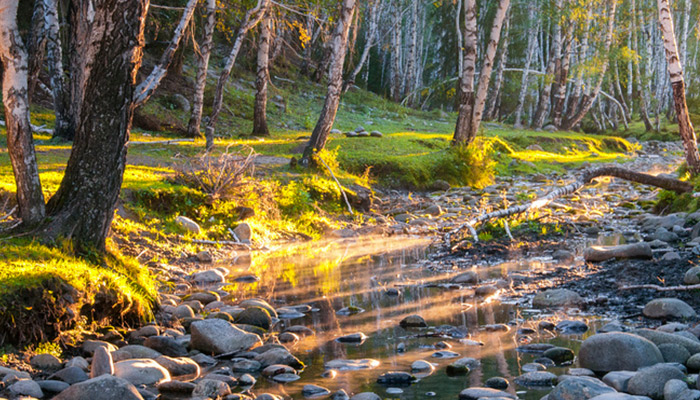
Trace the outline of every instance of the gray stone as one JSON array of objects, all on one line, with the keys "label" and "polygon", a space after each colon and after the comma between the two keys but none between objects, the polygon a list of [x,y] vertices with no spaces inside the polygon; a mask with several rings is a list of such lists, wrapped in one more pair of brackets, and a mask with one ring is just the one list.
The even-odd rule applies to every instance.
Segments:
[{"label": "gray stone", "polygon": [[641,369],[630,380],[628,384],[628,391],[630,394],[647,396],[655,400],[663,400],[664,388],[667,381],[674,379],[682,380],[685,376],[679,369],[665,364],[658,364],[653,366]]},{"label": "gray stone", "polygon": [[576,292],[566,289],[550,289],[537,293],[533,300],[533,307],[537,308],[560,307],[575,307],[579,306],[583,303],[583,299]]},{"label": "gray stone", "polygon": [[117,347],[110,343],[105,341],[93,340],[87,340],[83,342],[82,349],[83,352],[91,356],[92,356],[94,352],[97,347],[106,347],[108,351],[112,352],[117,350]]},{"label": "gray stone", "polygon": [[144,342],[144,346],[152,349],[164,355],[172,357],[182,357],[188,355],[185,345],[181,342],[169,336],[149,336]]},{"label": "gray stone", "polygon": [[350,398],[350,400],[382,400],[381,397],[376,394],[372,392],[364,392],[355,395]]},{"label": "gray stone", "polygon": [[108,352],[106,348],[102,347],[98,347],[93,356],[90,373],[90,378],[94,378],[105,374],[110,375],[114,374],[114,365],[111,353]]},{"label": "gray stone", "polygon": [[608,373],[602,378],[603,382],[604,382],[618,391],[627,392],[629,380],[634,376],[636,372],[630,371],[613,371]]},{"label": "gray stone", "polygon": [[241,223],[233,229],[233,231],[241,242],[248,243],[249,243],[252,237],[252,230],[249,224],[245,222],[244,222],[242,223]]},{"label": "gray stone", "polygon": [[623,393],[604,393],[606,394],[599,395],[590,399],[591,400],[649,400],[649,398],[645,396],[636,396],[630,395]]},{"label": "gray stone", "polygon": [[644,242],[639,242],[637,243],[614,246],[593,246],[584,250],[584,260],[591,262],[600,262],[615,258],[636,258],[649,259],[653,258],[652,250],[648,243]]},{"label": "gray stone", "polygon": [[[276,311],[267,301],[260,299],[248,299],[240,302],[238,305],[246,309],[253,307],[259,307],[265,309],[269,313],[272,318],[278,318],[278,315]],[[291,327],[286,330],[290,332]]]},{"label": "gray stone", "polygon": [[552,359],[555,363],[560,364],[571,361],[575,358],[574,352],[570,349],[561,347],[555,347],[545,351],[542,356]]},{"label": "gray stone", "polygon": [[517,399],[517,396],[511,394],[507,392],[499,390],[483,387],[476,387],[472,388],[468,388],[461,391],[459,395],[459,400],[482,400],[491,398],[496,399]]},{"label": "gray stone", "polygon": [[33,368],[40,369],[48,370],[53,369],[57,369],[61,367],[61,362],[58,358],[53,355],[49,354],[39,354],[34,356],[30,360],[30,364]]},{"label": "gray stone", "polygon": [[415,360],[411,365],[411,369],[414,371],[433,371],[435,368],[432,364],[424,360]]},{"label": "gray stone", "polygon": [[212,269],[208,270],[202,271],[192,274],[192,280],[196,283],[202,285],[206,285],[225,282],[225,275],[220,270],[216,269]]},{"label": "gray stone", "polygon": [[645,305],[643,313],[646,317],[651,318],[663,319],[672,318],[684,319],[691,318],[696,318],[697,314],[690,305],[681,300],[673,298],[659,298],[651,301]]},{"label": "gray stone", "polygon": [[231,360],[230,368],[234,372],[254,372],[259,371],[262,367],[261,363],[257,361],[243,358],[237,358]]},{"label": "gray stone", "polygon": [[182,228],[198,236],[201,232],[201,227],[195,222],[189,218],[184,216],[179,216],[175,218],[175,223]]},{"label": "gray stone", "polygon": [[194,383],[174,380],[161,383],[156,386],[159,392],[164,393],[172,393],[191,394],[196,386]]},{"label": "gray stone", "polygon": [[554,386],[557,381],[557,376],[553,373],[542,371],[537,371],[533,372],[528,372],[515,378],[514,381],[518,385],[526,387],[541,387]]},{"label": "gray stone", "polygon": [[242,386],[252,386],[256,383],[256,379],[252,376],[251,375],[246,373],[246,374],[241,375],[238,380],[239,385]]},{"label": "gray stone", "polygon": [[218,398],[230,394],[231,392],[229,385],[221,381],[210,379],[203,379],[197,383],[192,393],[194,397],[214,398]]},{"label": "gray stone", "polygon": [[478,275],[475,271],[466,271],[454,276],[451,280],[452,283],[463,284],[477,284],[479,280]]},{"label": "gray stone", "polygon": [[54,374],[50,376],[50,379],[56,378],[69,384],[73,385],[73,384],[85,381],[89,379],[88,375],[86,374],[84,370],[75,366],[67,367],[63,369],[58,371]]},{"label": "gray stone", "polygon": [[662,262],[663,261],[677,261],[681,259],[680,255],[676,252],[675,251],[671,251],[666,253],[661,257]]},{"label": "gray stone", "polygon": [[186,357],[174,358],[166,356],[160,356],[155,359],[155,361],[167,370],[171,376],[190,376],[197,377],[200,372],[200,368],[197,363]]},{"label": "gray stone", "polygon": [[336,359],[325,363],[325,369],[331,369],[341,371],[353,370],[372,369],[378,366],[380,362],[376,360],[370,359],[346,360],[348,359]]},{"label": "gray stone", "polygon": [[700,266],[698,266],[690,269],[685,273],[684,278],[684,283],[688,285],[691,285],[700,284]]},{"label": "gray stone", "polygon": [[591,377],[571,377],[560,382],[549,394],[548,400],[587,400],[606,393],[615,393],[615,390],[599,380]]},{"label": "gray stone", "polygon": [[409,385],[416,380],[416,377],[406,372],[387,372],[380,375],[377,379],[377,383],[385,385]]},{"label": "gray stone", "polygon": [[671,400],[680,399],[678,395],[688,389],[688,385],[682,380],[672,379],[668,381],[664,384],[663,394],[663,398],[667,400]]},{"label": "gray stone", "polygon": [[610,333],[596,334],[586,339],[582,344],[578,355],[580,366],[598,372],[618,371],[622,370],[635,371],[642,367],[653,365],[664,361],[662,355],[654,343],[642,337],[630,333],[612,332]]},{"label": "gray stone", "polygon": [[56,396],[53,400],[93,400],[97,399],[104,400],[144,400],[143,398],[132,384],[125,380],[111,375],[103,375],[98,377],[79,383],[73,385]]},{"label": "gray stone", "polygon": [[152,359],[133,359],[118,362],[114,364],[114,375],[128,381],[134,385],[153,385],[170,380],[170,375],[168,371]]},{"label": "gray stone", "polygon": [[272,377],[272,380],[279,383],[288,383],[296,381],[300,379],[301,379],[301,377],[295,373],[281,373],[283,374],[279,374]]},{"label": "gray stone", "polygon": [[235,317],[235,322],[238,324],[243,324],[255,326],[268,330],[272,323],[272,318],[267,310],[261,307],[248,307],[240,313]]},{"label": "gray stone", "polygon": [[319,397],[331,394],[331,391],[327,388],[311,384],[303,385],[302,392],[303,397]]},{"label": "gray stone", "polygon": [[256,357],[256,361],[260,362],[261,366],[264,368],[271,365],[285,365],[290,366],[297,369],[301,369],[304,367],[303,363],[288,351],[284,348],[273,348],[261,354]]},{"label": "gray stone", "polygon": [[420,315],[414,314],[415,315],[410,315],[404,318],[400,321],[400,325],[402,328],[421,327],[427,327],[428,325],[424,319]]},{"label": "gray stone", "polygon": [[346,335],[336,338],[336,342],[337,341],[341,343],[361,343],[365,341],[368,337],[363,333],[361,332],[356,332],[358,333],[354,333]]},{"label": "gray stone", "polygon": [[157,357],[161,355],[161,353],[150,348],[140,345],[128,345],[120,348],[119,351],[121,352],[125,352],[129,354],[130,358],[145,358],[152,359]]},{"label": "gray stone", "polygon": [[172,101],[177,108],[185,113],[189,113],[191,110],[191,106],[189,101],[186,97],[179,93],[177,93],[172,96]]},{"label": "gray stone", "polygon": [[489,388],[500,390],[505,390],[508,388],[509,384],[508,380],[504,378],[500,377],[494,377],[487,379],[485,382],[485,386]]},{"label": "gray stone", "polygon": [[191,336],[190,347],[203,352],[213,354],[233,353],[247,350],[262,344],[260,338],[254,334],[248,333],[221,319],[209,319],[201,321],[196,321],[191,324]]},{"label": "gray stone", "polygon": [[588,328],[587,324],[581,321],[573,320],[566,320],[559,322],[556,326],[556,330],[564,334],[581,334],[587,332]]},{"label": "gray stone", "polygon": [[686,348],[692,355],[700,352],[700,343],[696,341],[689,339],[679,335],[647,329],[637,329],[632,331],[633,334],[646,338],[658,346],[665,343],[673,343],[678,344]]},{"label": "gray stone", "polygon": [[82,357],[78,356],[72,358],[65,363],[65,367],[77,367],[87,371],[89,367],[89,363]]},{"label": "gray stone", "polygon": [[699,353],[692,355],[686,362],[687,367],[691,370],[695,371],[699,371],[700,369],[700,353]]},{"label": "gray stone", "polygon": [[36,398],[43,398],[44,394],[41,388],[38,383],[32,380],[28,379],[23,379],[17,381],[11,385],[9,387],[10,392],[15,395],[19,395],[28,396]]},{"label": "gray stone", "polygon": [[665,343],[657,346],[661,353],[665,362],[672,362],[676,363],[685,364],[690,357],[689,351],[684,347],[678,344],[670,343]]},{"label": "gray stone", "polygon": [[573,252],[566,250],[561,249],[556,251],[555,251],[552,256],[554,260],[562,262],[567,263],[573,262],[575,260],[575,256]]},{"label": "gray stone", "polygon": [[36,381],[41,388],[43,392],[54,393],[59,393],[71,386],[68,383],[56,380],[43,380],[41,381]]}]

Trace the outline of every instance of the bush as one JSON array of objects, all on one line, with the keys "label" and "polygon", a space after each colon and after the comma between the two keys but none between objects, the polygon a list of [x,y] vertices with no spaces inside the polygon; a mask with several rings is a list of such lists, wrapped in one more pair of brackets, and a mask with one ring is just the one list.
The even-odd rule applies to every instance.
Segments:
[{"label": "bush", "polygon": [[175,168],[176,172],[175,182],[197,189],[208,195],[213,199],[230,197],[246,176],[253,173],[256,154],[252,148],[243,147],[237,151],[229,153],[229,148],[217,158],[206,155],[188,160]]},{"label": "bush", "polygon": [[493,158],[493,145],[491,141],[481,140],[471,145],[467,146],[462,145],[454,146],[446,151],[446,155],[438,159],[434,171],[433,175],[435,179],[441,179],[445,180],[451,184],[461,186],[465,185],[477,187],[484,187],[489,185],[493,182],[494,170],[496,163]]}]

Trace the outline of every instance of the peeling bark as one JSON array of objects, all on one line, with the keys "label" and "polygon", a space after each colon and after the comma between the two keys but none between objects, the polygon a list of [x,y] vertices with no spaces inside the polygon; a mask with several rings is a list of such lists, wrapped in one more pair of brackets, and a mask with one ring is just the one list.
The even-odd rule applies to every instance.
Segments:
[{"label": "peeling bark", "polygon": [[206,22],[204,26],[202,43],[199,47],[199,51],[195,54],[197,62],[197,72],[192,107],[192,111],[188,125],[187,132],[189,137],[201,137],[200,128],[202,118],[204,94],[208,72],[209,61],[212,50],[213,36],[216,23],[216,0],[206,0]]},{"label": "peeling bark", "polygon": [[526,59],[524,69],[522,75],[521,85],[515,115],[515,122],[514,126],[517,128],[522,128],[522,115],[529,84],[529,78],[530,70],[535,52],[537,32],[539,28],[536,18],[537,16],[537,2],[529,2],[528,7],[528,40],[526,52]]},{"label": "peeling bark", "polygon": [[63,64],[63,57],[62,46],[60,38],[57,0],[36,0],[43,2],[45,13],[45,23],[47,42],[47,61],[51,87],[51,93],[54,105],[55,123],[53,136],[61,138],[69,141],[73,140],[75,132],[75,117],[69,108],[69,92],[67,89],[64,76],[65,72]]},{"label": "peeling bark", "polygon": [[563,0],[555,0],[557,20],[553,21],[554,25],[554,30],[549,60],[547,66],[545,80],[536,111],[533,120],[532,127],[537,129],[542,128],[549,111],[551,102],[551,94],[555,84],[556,77],[555,75],[558,69],[558,64],[561,60],[561,25],[560,16]]},{"label": "peeling bark", "polygon": [[38,223],[44,218],[45,212],[44,196],[42,192],[29,117],[28,84],[28,57],[19,33],[17,25],[17,16],[18,2],[14,0],[0,0],[0,58],[2,62],[3,72],[2,90],[7,136],[7,145],[17,188],[16,195],[19,208],[19,214],[24,224],[31,225]]},{"label": "peeling bark", "polygon": [[269,15],[260,23],[260,35],[257,56],[256,94],[255,99],[253,125],[252,135],[256,136],[270,136],[267,124],[266,112],[269,75],[269,55],[271,28],[271,18]]}]

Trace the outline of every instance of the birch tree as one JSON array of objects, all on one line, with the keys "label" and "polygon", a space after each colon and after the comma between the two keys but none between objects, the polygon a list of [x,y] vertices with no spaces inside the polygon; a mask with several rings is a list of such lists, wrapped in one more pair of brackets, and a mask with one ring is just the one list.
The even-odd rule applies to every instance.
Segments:
[{"label": "birch tree", "polygon": [[209,151],[214,147],[214,136],[216,124],[222,107],[224,90],[229,77],[236,60],[245,36],[249,30],[253,28],[261,21],[270,5],[271,0],[258,0],[257,6],[247,11],[242,21],[237,33],[236,39],[230,52],[225,61],[225,65],[219,76],[216,89],[212,110],[205,130],[206,146],[206,150]]},{"label": "birch tree", "polygon": [[204,94],[208,72],[209,61],[212,50],[213,36],[216,23],[216,0],[206,0],[206,20],[203,31],[203,37],[199,46],[199,51],[195,52],[197,67],[197,73],[195,82],[195,86],[192,104],[192,110],[187,130],[189,137],[197,137],[201,135],[200,130],[203,108]]},{"label": "birch tree", "polygon": [[419,0],[410,0],[411,2],[410,11],[409,36],[408,53],[406,59],[406,72],[404,82],[404,93],[408,95],[407,103],[410,107],[413,103],[415,96],[412,95],[415,87],[418,64],[418,26],[419,22],[418,15],[418,4]]},{"label": "birch tree", "polygon": [[268,14],[263,20],[260,25],[260,34],[257,55],[256,94],[255,98],[253,124],[253,129],[252,134],[255,136],[269,136],[269,130],[267,124],[266,112],[269,75],[269,55],[272,17]]},{"label": "birch tree", "polygon": [[526,53],[526,58],[521,80],[521,83],[518,100],[515,113],[515,128],[522,128],[522,117],[523,109],[529,85],[530,70],[535,53],[537,40],[537,32],[539,28],[538,24],[537,13],[538,5],[537,1],[530,1],[528,4],[528,28],[527,33],[528,37]]},{"label": "birch tree", "polygon": [[345,92],[354,84],[358,74],[359,74],[365,64],[368,63],[370,51],[376,42],[378,18],[381,13],[381,9],[380,9],[383,0],[375,0],[367,7],[369,8],[368,25],[365,37],[365,44],[359,61],[344,83],[343,92]]},{"label": "birch tree", "polygon": [[[482,118],[497,49],[503,24],[510,4],[510,0],[499,0],[481,70],[476,95],[473,94],[473,73],[475,69],[476,51],[476,17],[475,2],[470,1],[465,10],[473,16],[473,21],[467,22],[467,34],[465,40],[465,50],[464,73],[467,77],[463,78],[462,85],[466,86],[463,90],[463,94],[453,140],[454,144],[471,144],[476,137]],[[470,87],[469,82],[465,84],[470,78],[472,82],[471,87],[472,94],[467,93]],[[467,60],[467,53],[473,53],[473,57]],[[470,44],[473,40],[473,48],[469,49]]]},{"label": "birch tree", "polygon": [[38,170],[29,117],[28,84],[28,57],[18,30],[17,21],[18,2],[14,0],[0,0],[0,57],[3,69],[2,92],[5,115],[5,124],[7,132],[7,144],[16,184],[16,196],[20,216],[25,225],[31,225],[39,223],[45,217],[45,205]]},{"label": "birch tree", "polygon": [[333,125],[340,101],[340,96],[342,89],[342,75],[350,26],[355,8],[355,0],[343,0],[341,7],[340,14],[330,43],[331,47],[331,52],[330,65],[328,75],[328,84],[327,93],[321,113],[307,145],[304,151],[300,164],[305,167],[311,166],[313,154],[324,148]]},{"label": "birch tree", "polygon": [[556,16],[552,22],[554,26],[554,31],[552,37],[552,41],[549,60],[547,66],[544,85],[540,95],[538,105],[533,120],[532,127],[537,129],[542,128],[549,111],[551,99],[551,94],[554,86],[555,76],[558,64],[561,60],[561,11],[564,0],[555,0],[555,5],[554,15]]},{"label": "birch tree", "polygon": [[45,35],[47,39],[47,61],[51,87],[51,93],[54,107],[55,123],[53,136],[66,140],[73,140],[75,131],[75,117],[70,108],[70,92],[65,81],[65,72],[63,62],[63,54],[59,31],[59,24],[57,4],[57,0],[36,0],[42,2],[45,13]]},{"label": "birch tree", "polygon": [[683,71],[676,41],[674,29],[673,18],[668,0],[657,0],[659,16],[659,21],[668,68],[673,95],[673,102],[678,121],[680,134],[684,146],[687,165],[690,172],[694,176],[700,173],[700,156],[698,153],[697,141],[694,129],[690,120],[686,102],[685,87],[685,82],[683,76]]}]

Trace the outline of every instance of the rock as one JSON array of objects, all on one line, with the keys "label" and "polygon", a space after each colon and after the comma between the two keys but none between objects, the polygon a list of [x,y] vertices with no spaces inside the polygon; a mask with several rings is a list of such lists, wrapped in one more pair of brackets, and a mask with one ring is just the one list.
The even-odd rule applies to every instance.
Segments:
[{"label": "rock", "polygon": [[689,339],[680,335],[657,331],[646,329],[637,329],[632,331],[632,333],[645,338],[649,340],[658,346],[665,343],[673,343],[678,344],[686,348],[690,353],[692,355],[700,352],[700,342]]},{"label": "rock", "polygon": [[358,332],[356,333],[350,334],[339,337],[335,339],[337,341],[341,343],[361,343],[365,341],[368,337],[363,333],[362,332]]},{"label": "rock", "polygon": [[82,357],[78,356],[72,358],[65,363],[65,367],[77,367],[86,371],[88,370],[89,366],[88,362]]},{"label": "rock", "polygon": [[252,230],[249,224],[244,222],[235,227],[233,231],[240,241],[244,243],[249,243],[252,237]]},{"label": "rock", "polygon": [[177,107],[176,108],[182,111],[186,114],[190,112],[191,108],[191,106],[189,100],[184,96],[181,94],[177,93],[173,95],[172,95],[171,99],[173,104]]},{"label": "rock", "polygon": [[443,211],[441,207],[437,204],[433,204],[426,209],[424,210],[424,214],[427,214],[433,216],[439,216]]},{"label": "rock", "polygon": [[319,386],[311,384],[303,385],[302,392],[303,397],[319,397],[329,395],[332,393],[329,389]]},{"label": "rock", "polygon": [[30,364],[33,368],[47,370],[56,369],[60,368],[62,363],[58,358],[53,355],[49,354],[39,354],[34,356],[30,360]]},{"label": "rock", "polygon": [[693,308],[683,301],[675,298],[659,298],[651,301],[645,305],[643,313],[646,317],[651,318],[661,319],[676,318],[681,319],[696,318],[697,314]]},{"label": "rock", "polygon": [[167,370],[171,376],[192,376],[197,377],[200,373],[200,368],[198,364],[190,359],[185,357],[178,358],[174,358],[166,356],[160,356],[155,359],[155,361]]},{"label": "rock", "polygon": [[426,361],[422,360],[417,360],[412,363],[411,368],[414,371],[419,371],[423,372],[428,371],[433,371],[435,368],[432,364]]},{"label": "rock", "polygon": [[259,307],[265,309],[269,313],[272,318],[278,318],[278,315],[276,311],[267,301],[260,299],[247,299],[239,303],[239,306],[245,308],[245,309],[253,307]]},{"label": "rock", "polygon": [[155,385],[162,382],[170,380],[170,375],[168,371],[152,359],[132,359],[130,360],[120,361],[114,364],[114,375],[128,381],[134,385]]},{"label": "rock", "polygon": [[340,389],[340,390],[336,392],[331,395],[331,400],[349,400],[350,398],[347,393],[344,389]]},{"label": "rock", "polygon": [[672,379],[668,381],[664,384],[663,394],[663,398],[667,400],[682,399],[679,396],[679,394],[689,389],[687,384],[682,380]]},{"label": "rock", "polygon": [[553,373],[541,371],[537,371],[533,372],[528,372],[515,378],[514,381],[518,385],[526,387],[541,387],[554,386],[557,381],[557,376]]},{"label": "rock", "polygon": [[377,379],[377,383],[384,385],[409,385],[415,381],[416,377],[408,373],[404,372],[387,372],[380,375]]},{"label": "rock", "polygon": [[442,351],[438,351],[432,354],[432,357],[437,358],[442,358],[447,359],[452,358],[456,358],[460,356],[460,354],[452,351],[444,350]]},{"label": "rock", "polygon": [[174,380],[170,380],[172,381],[162,382],[156,386],[159,392],[164,393],[179,393],[188,395],[192,393],[196,386],[194,383]]},{"label": "rock", "polygon": [[353,370],[372,369],[378,366],[380,362],[376,360],[370,359],[346,360],[348,359],[337,359],[325,363],[325,369],[331,369],[341,371]]},{"label": "rock", "polygon": [[554,260],[562,262],[567,263],[573,262],[575,260],[575,256],[573,252],[566,250],[561,249],[556,251],[555,251],[552,256]]},{"label": "rock", "polygon": [[508,380],[504,378],[500,377],[494,377],[487,379],[485,382],[485,386],[492,389],[502,390],[506,390],[508,388],[509,384]]},{"label": "rock", "polygon": [[576,292],[566,289],[550,289],[537,293],[533,300],[533,307],[537,308],[560,307],[578,307],[583,303],[583,299]]},{"label": "rock", "polygon": [[414,314],[415,315],[410,315],[404,318],[400,322],[400,326],[403,328],[419,327],[418,328],[428,327],[428,325],[424,319],[420,315]]},{"label": "rock", "polygon": [[255,372],[261,369],[262,367],[261,363],[257,361],[243,358],[237,358],[230,360],[230,367],[233,372]]},{"label": "rock", "polygon": [[531,363],[527,363],[525,364],[521,367],[522,371],[527,372],[543,371],[547,369],[547,367],[540,363],[535,362]]},{"label": "rock", "polygon": [[372,137],[376,137],[380,138],[384,135],[382,133],[376,130],[374,130],[370,132],[370,136]]},{"label": "rock", "polygon": [[99,347],[106,347],[109,352],[117,351],[117,347],[112,344],[108,342],[97,340],[87,340],[83,342],[82,349],[83,352],[91,356],[93,355],[96,348]]},{"label": "rock", "polygon": [[199,262],[205,263],[209,263],[213,262],[213,258],[212,254],[208,251],[204,250],[199,252],[195,255]]},{"label": "rock", "polygon": [[184,216],[179,216],[175,218],[175,222],[177,225],[193,234],[198,235],[201,233],[201,229],[199,225],[191,219]]},{"label": "rock", "polygon": [[140,345],[127,345],[120,348],[117,352],[123,352],[128,353],[130,358],[145,358],[152,359],[157,357],[162,354],[157,351],[147,347]]},{"label": "rock", "polygon": [[506,399],[511,399],[515,400],[518,398],[516,396],[504,391],[489,388],[481,387],[475,387],[473,388],[468,388],[461,391],[459,395],[459,400],[485,400],[490,398],[499,399],[497,400]]},{"label": "rock", "polygon": [[641,369],[631,378],[628,384],[628,391],[630,394],[646,396],[656,400],[663,400],[664,387],[667,381],[674,379],[682,380],[685,376],[679,369],[669,365],[663,364],[658,364],[653,366]]},{"label": "rock", "polygon": [[589,400],[650,400],[646,397],[642,397],[634,396],[623,393],[606,393],[594,397]]},{"label": "rock", "polygon": [[255,326],[268,330],[272,323],[272,318],[268,311],[263,308],[259,307],[248,307],[235,317],[235,322],[238,324],[243,324]]},{"label": "rock", "polygon": [[676,363],[685,364],[690,357],[690,352],[684,347],[680,345],[672,343],[665,343],[657,346],[661,353],[665,362],[670,363]]},{"label": "rock", "polygon": [[618,371],[622,370],[635,371],[640,368],[663,362],[662,354],[652,342],[642,337],[633,334],[617,332],[597,334],[585,339],[581,346],[578,357],[580,366],[598,372]]},{"label": "rock", "polygon": [[679,241],[679,236],[675,233],[670,231],[664,227],[658,227],[650,236],[649,234],[649,239],[654,240],[658,240],[669,243]]},{"label": "rock", "polygon": [[583,376],[596,377],[596,376],[595,372],[585,368],[569,368],[567,372],[567,375],[574,376]]},{"label": "rock", "polygon": [[114,365],[111,353],[109,353],[105,347],[98,347],[93,356],[90,373],[90,378],[94,378],[105,374],[110,375],[114,375]]},{"label": "rock", "polygon": [[[536,144],[531,144],[533,145],[529,145],[526,149],[528,150],[535,151],[544,151],[542,147],[541,146]],[[549,124],[548,127],[550,126]],[[556,131],[556,128],[555,129]]]},{"label": "rock", "polygon": [[164,355],[172,357],[182,357],[188,355],[185,345],[170,336],[150,336],[144,342],[144,346],[152,349]]},{"label": "rock", "polygon": [[454,276],[451,280],[452,283],[463,284],[477,284],[479,280],[478,275],[475,271],[467,271]]},{"label": "rock", "polygon": [[376,394],[372,392],[364,392],[355,395],[350,398],[350,400],[382,400],[381,397]]},{"label": "rock", "polygon": [[304,364],[287,350],[284,348],[274,348],[261,354],[256,357],[256,361],[260,362],[263,368],[268,366],[277,364],[290,366],[296,369],[303,369]]},{"label": "rock", "polygon": [[618,391],[623,392],[627,392],[629,380],[634,376],[636,372],[630,371],[613,371],[608,373],[602,378],[603,382],[604,382]]},{"label": "rock", "polygon": [[684,278],[684,283],[687,285],[691,285],[700,284],[700,266],[696,267],[694,267],[690,269],[685,273]]},{"label": "rock", "polygon": [[40,398],[44,397],[44,393],[38,383],[32,380],[28,379],[23,379],[17,381],[9,386],[9,391],[13,394],[19,396],[28,396],[36,398]]},{"label": "rock", "polygon": [[193,397],[215,398],[219,398],[227,395],[231,393],[230,387],[225,383],[221,381],[210,379],[203,379],[197,383],[192,393]]},{"label": "rock", "polygon": [[56,380],[42,380],[40,381],[36,381],[38,385],[39,385],[43,392],[48,393],[59,393],[65,390],[71,386],[68,383]]},{"label": "rock", "polygon": [[58,371],[50,376],[50,380],[56,378],[67,383],[72,385],[76,383],[82,382],[88,380],[89,378],[85,371],[78,367],[74,366],[72,367],[67,367],[63,369]]},{"label": "rock", "polygon": [[252,386],[256,383],[256,379],[252,376],[249,374],[244,374],[239,377],[238,382],[240,386]]},{"label": "rock", "polygon": [[545,351],[543,355],[545,357],[552,359],[555,363],[560,364],[574,360],[574,353],[571,349],[560,347],[555,347]]},{"label": "rock", "polygon": [[614,246],[592,246],[584,250],[584,260],[590,262],[600,262],[615,258],[632,258],[653,259],[652,249],[647,242],[639,242],[637,243]]},{"label": "rock", "polygon": [[692,370],[695,371],[699,371],[700,369],[700,353],[691,356],[686,362],[687,367]]},{"label": "rock", "polygon": [[548,396],[548,400],[587,400],[603,394],[612,393],[616,391],[604,383],[597,379],[589,377],[571,377],[558,383],[556,387],[552,390]]},{"label": "rock", "polygon": [[661,257],[662,262],[663,261],[677,261],[681,259],[680,255],[676,252],[675,251],[671,251],[666,253]]},{"label": "rock", "polygon": [[584,333],[588,331],[588,327],[585,323],[581,321],[569,320],[565,320],[560,322],[556,326],[556,330],[564,334],[580,334]]},{"label": "rock", "polygon": [[115,376],[109,375],[103,375],[71,386],[56,396],[53,400],[93,400],[97,399],[104,400],[144,400],[143,398],[132,384],[125,380]]},{"label": "rock", "polygon": [[216,269],[212,269],[208,270],[202,271],[192,274],[192,280],[196,283],[202,285],[206,285],[225,282],[225,275],[220,270]]},{"label": "rock", "polygon": [[219,319],[206,319],[208,320],[196,321],[191,324],[191,335],[190,348],[212,354],[234,353],[247,350],[262,344],[261,340],[257,335],[245,332],[226,321]]},{"label": "rock", "polygon": [[300,379],[301,379],[301,377],[295,373],[282,373],[284,374],[279,374],[272,377],[272,380],[279,383],[288,383],[296,381]]}]

